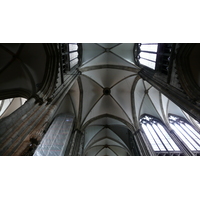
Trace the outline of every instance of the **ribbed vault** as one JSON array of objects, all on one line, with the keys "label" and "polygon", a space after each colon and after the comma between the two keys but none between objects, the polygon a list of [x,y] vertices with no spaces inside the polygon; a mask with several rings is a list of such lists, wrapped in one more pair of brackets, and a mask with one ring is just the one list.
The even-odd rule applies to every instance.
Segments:
[{"label": "ribbed vault", "polygon": [[[85,132],[86,137],[84,151],[84,155],[131,155],[131,152],[125,141],[129,140],[122,137],[131,133],[129,131],[134,129],[133,119],[132,98],[131,92],[133,83],[137,75],[139,68],[134,64],[133,55],[133,48],[134,44],[127,44],[113,43],[111,44],[99,43],[97,44],[83,44],[82,64],[79,70],[82,72],[79,80],[80,96],[79,118],[80,120],[80,129]],[[113,127],[117,127],[121,131],[120,133]],[[98,121],[98,125],[93,123]],[[111,124],[113,120],[115,124]]]},{"label": "ribbed vault", "polygon": [[129,138],[131,133],[129,129],[127,129],[127,126],[121,122],[112,118],[113,117],[103,117],[94,121],[88,126],[86,127],[85,132],[85,140],[84,151],[84,155],[89,156],[99,156],[103,155],[112,156],[123,156],[132,155]]},{"label": "ribbed vault", "polygon": [[5,99],[13,97],[21,96],[27,98],[34,94],[41,88],[43,79],[45,74],[46,60],[46,52],[43,44],[19,44],[16,43],[12,44],[0,44],[0,61],[1,59],[0,68],[0,99]]},{"label": "ribbed vault", "polygon": [[[138,72],[141,69],[134,63],[133,52],[134,44],[128,44],[114,43],[110,44],[106,43],[91,44],[85,43],[83,45],[82,64],[79,69],[82,73],[75,87],[79,87],[80,95],[76,94],[73,101],[78,111],[78,115],[79,129],[85,133],[85,138],[84,155],[132,155],[129,144],[127,142],[129,133],[139,129],[139,119],[144,114],[148,114],[161,120],[170,128],[168,120],[168,114],[174,114],[185,118],[197,126],[199,125],[196,122],[177,106],[150,84],[139,77]],[[76,97],[80,100],[75,103]]]},{"label": "ribbed vault", "polygon": [[44,80],[47,61],[47,53],[43,44],[34,44],[12,43],[14,44],[7,43],[0,44],[0,119],[9,115],[21,106],[23,105],[26,99],[37,93],[41,88]]},{"label": "ribbed vault", "polygon": [[169,124],[168,115],[171,114],[179,116],[184,118],[194,125],[198,127],[199,125],[197,121],[196,121],[184,111],[181,109],[170,100],[164,95],[162,93],[152,86],[147,82],[141,79],[138,79],[137,82],[133,88],[132,93],[134,101],[134,105],[135,125],[138,129],[139,127],[139,121],[140,117],[144,114],[148,114],[157,118],[161,120],[167,125],[170,130],[171,128]]}]

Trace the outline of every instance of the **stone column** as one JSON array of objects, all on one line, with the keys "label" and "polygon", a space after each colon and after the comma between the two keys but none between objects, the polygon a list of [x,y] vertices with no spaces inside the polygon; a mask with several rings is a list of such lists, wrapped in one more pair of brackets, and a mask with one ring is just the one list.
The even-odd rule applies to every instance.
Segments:
[{"label": "stone column", "polygon": [[0,121],[0,155],[6,155],[4,156],[15,155],[27,155],[27,152],[32,143],[30,142],[37,140],[38,144],[40,142],[44,134],[52,120],[60,104],[79,75],[79,73],[76,69],[66,80],[63,85],[56,90],[51,98],[42,99],[41,102],[36,101],[36,98],[32,98],[29,100],[21,107],[9,116],[5,118]]},{"label": "stone column", "polygon": [[73,156],[82,155],[82,145],[83,135],[81,131],[79,130],[75,130],[75,131],[71,139],[71,143],[69,152],[68,156]]},{"label": "stone column", "polygon": [[149,83],[163,94],[173,102],[177,105],[183,110],[191,116],[198,121],[199,121],[200,117],[200,109],[198,105],[194,102],[188,99],[187,95],[175,88],[164,82],[162,82],[154,77],[153,73],[150,73],[142,69],[139,73],[139,74],[143,80],[147,81]]}]

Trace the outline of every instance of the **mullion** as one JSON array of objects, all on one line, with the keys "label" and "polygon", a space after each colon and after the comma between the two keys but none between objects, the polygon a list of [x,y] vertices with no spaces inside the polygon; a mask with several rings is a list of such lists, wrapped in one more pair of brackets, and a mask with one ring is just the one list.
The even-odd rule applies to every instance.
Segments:
[{"label": "mullion", "polygon": [[78,52],[77,50],[71,50],[73,51],[69,51],[69,53]]},{"label": "mullion", "polygon": [[[155,152],[156,151],[161,151],[154,138],[148,128],[146,124],[147,123],[142,123],[142,126],[149,141]],[[155,151],[154,146],[156,146],[158,150],[156,150]],[[147,129],[146,131],[144,130]],[[147,133],[148,131],[148,135]],[[153,141],[153,145],[152,143]]]},{"label": "mullion", "polygon": [[[192,131],[195,136],[199,139],[200,139],[200,134],[193,128],[188,124],[184,123],[185,126],[191,131]],[[191,130],[192,129],[194,130]]]},{"label": "mullion", "polygon": [[152,134],[151,131],[150,131],[148,126],[147,125],[151,126],[148,122],[146,125],[146,127],[151,137],[158,148],[159,151],[162,151],[155,138]]},{"label": "mullion", "polygon": [[[148,60],[155,63],[157,59],[157,56],[154,56],[154,54],[152,59],[152,54],[146,54],[144,55],[140,55],[140,58],[147,60]],[[156,55],[156,54],[155,53],[155,55]]]},{"label": "mullion", "polygon": [[[72,68],[78,64],[78,57],[76,58],[71,61],[70,62],[70,68]],[[77,60],[77,63],[74,64],[74,63],[71,63],[75,60]],[[73,66],[71,65],[73,64]]]},{"label": "mullion", "polygon": [[[164,147],[165,151],[166,151],[165,146],[163,146],[162,141],[160,141],[159,137],[157,135],[153,128],[153,129],[151,124],[146,124],[150,126],[147,126],[148,127],[148,129],[152,129],[152,134],[151,131],[149,130],[153,138],[154,138],[161,151],[164,151],[164,150],[161,149]],[[151,127],[151,128],[150,127]],[[157,140],[158,140],[158,141]],[[161,143],[160,142],[161,142]],[[160,144],[160,145],[159,145]],[[163,146],[163,147],[162,147]]]},{"label": "mullion", "polygon": [[141,50],[140,53],[142,52],[146,53],[157,54],[159,53],[153,51]]},{"label": "mullion", "polygon": [[67,67],[69,71],[70,69],[70,63],[69,50],[69,44],[67,44]]},{"label": "mullion", "polygon": [[[170,141],[163,132],[163,130],[162,132],[159,126],[158,129],[159,129],[161,133],[167,141],[169,145],[173,150],[174,152],[175,150],[173,146]],[[166,134],[168,134],[167,132]],[[169,135],[169,137],[170,137],[170,136]],[[170,151],[171,151],[171,150],[170,149]]]},{"label": "mullion", "polygon": [[[173,151],[174,149],[171,145],[168,140],[163,133],[159,128],[157,125],[158,124],[155,124],[159,131],[159,132],[158,134],[156,130],[156,132],[159,136],[167,150],[169,151]],[[159,133],[163,136],[168,144],[171,148],[173,150],[169,150],[168,148],[165,144],[163,140],[163,138],[162,140],[159,134]],[[153,128],[155,129],[154,126]]]},{"label": "mullion", "polygon": [[[194,147],[195,148],[198,150],[199,150],[200,150],[200,148],[199,146],[187,132],[180,126],[180,123],[179,125],[180,128],[183,132],[183,134],[184,132],[186,137],[187,135],[186,139],[187,138],[189,142],[190,140],[190,142]],[[197,146],[199,147],[196,147]],[[199,148],[199,149],[198,149],[198,148]]]},{"label": "mullion", "polygon": [[174,124],[175,123],[171,123],[172,128],[173,128],[176,133],[183,141],[192,151],[196,150],[193,146],[185,137],[176,127]]},{"label": "mullion", "polygon": [[[157,132],[154,126],[153,125],[152,123],[151,126],[158,137],[163,145],[167,151],[169,151],[165,144],[158,133]],[[157,126],[156,123],[155,126]],[[161,132],[161,134],[162,134],[162,133]],[[168,142],[168,141],[167,140],[167,142]],[[173,149],[173,148],[172,147],[172,149]]]},{"label": "mullion", "polygon": [[[200,145],[200,141],[198,137],[196,137],[196,135],[190,130],[185,126],[185,124],[181,124],[180,126],[181,126],[182,129],[184,129],[185,132],[187,131],[190,132],[189,136],[198,144],[198,147]],[[181,125],[183,125],[181,126]],[[182,127],[183,126],[183,127]],[[186,129],[185,129],[186,128]],[[197,142],[198,141],[198,142]]]},{"label": "mullion", "polygon": [[145,58],[141,57],[143,59],[151,62],[156,63],[156,62]]},{"label": "mullion", "polygon": [[70,60],[70,62],[78,58],[78,56]]},{"label": "mullion", "polygon": [[[175,144],[177,143],[175,143],[167,132],[162,126],[158,125],[159,130],[161,131],[171,146],[174,150],[175,151],[180,151],[179,147]],[[175,145],[178,149],[179,150],[175,150],[175,147],[172,145]],[[171,139],[166,138],[168,137]],[[164,131],[165,133],[163,133]],[[166,135],[164,134],[166,133]]]},{"label": "mullion", "polygon": [[71,51],[69,54],[70,61],[74,60],[74,59],[78,58],[78,52],[77,51],[72,53],[77,53],[76,57],[75,57],[71,59],[70,57]]},{"label": "mullion", "polygon": [[[180,136],[183,136],[182,137],[182,138],[185,142],[188,146],[191,146],[194,148],[195,151],[196,149],[191,142],[192,141],[189,141],[185,134],[182,133],[182,131],[180,131],[178,127],[179,127],[179,125],[175,123],[175,124],[172,125],[175,126],[176,129],[174,130],[178,130]],[[189,147],[191,149],[192,151],[191,147]],[[181,134],[182,135],[180,135],[180,134]],[[184,138],[185,139],[183,139],[183,138]],[[188,143],[189,143],[189,144],[188,145]]]}]

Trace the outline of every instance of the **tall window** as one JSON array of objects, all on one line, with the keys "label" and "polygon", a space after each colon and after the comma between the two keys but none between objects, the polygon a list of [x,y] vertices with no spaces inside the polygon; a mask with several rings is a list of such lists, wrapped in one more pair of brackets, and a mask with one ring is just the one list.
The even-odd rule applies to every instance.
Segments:
[{"label": "tall window", "polygon": [[144,115],[140,120],[140,124],[151,145],[154,151],[159,155],[161,155],[163,152],[163,155],[169,155],[174,154],[181,155],[181,152],[179,148],[172,139],[169,135],[166,129],[162,123],[157,119],[151,116],[147,115]]},{"label": "tall window", "polygon": [[157,56],[158,44],[156,43],[139,43],[138,46],[139,53],[137,57],[138,60],[140,65],[142,64],[143,65],[152,69],[155,69]]},{"label": "tall window", "polygon": [[40,144],[37,148],[33,156],[63,156],[65,153],[70,136],[73,128],[74,116],[65,114],[60,114],[60,115],[56,117],[42,140]]},{"label": "tall window", "polygon": [[196,152],[200,151],[200,133],[195,130],[191,124],[184,119],[178,116],[173,115],[169,115],[169,121],[172,128],[182,141],[188,146],[191,151]]},{"label": "tall window", "polygon": [[79,60],[79,51],[78,44],[76,43],[62,43],[61,45],[60,43],[61,55],[61,63],[64,74],[65,73],[71,69],[76,65],[78,64]]},{"label": "tall window", "polygon": [[78,65],[78,47],[77,43],[75,43],[71,44],[73,43],[69,44],[69,51],[70,65],[70,69],[76,65],[77,63]]}]

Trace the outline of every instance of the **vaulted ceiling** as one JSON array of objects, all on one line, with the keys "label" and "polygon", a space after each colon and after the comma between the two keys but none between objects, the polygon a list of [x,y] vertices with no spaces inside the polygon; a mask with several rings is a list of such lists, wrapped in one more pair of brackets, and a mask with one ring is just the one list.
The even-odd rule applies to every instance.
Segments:
[{"label": "vaulted ceiling", "polygon": [[[74,84],[57,112],[74,112],[76,116],[77,122],[76,126],[85,133],[84,155],[132,155],[135,153],[131,151],[130,136],[135,130],[139,129],[139,119],[144,114],[148,114],[156,117],[160,119],[168,126],[168,114],[171,113],[185,118],[198,127],[200,125],[161,93],[147,82],[141,79],[138,74],[140,68],[134,63],[133,54],[134,43],[82,43],[82,64],[79,68],[81,75]],[[0,49],[1,62],[0,69],[0,91],[21,90],[38,91],[37,85],[40,84],[43,78],[46,60],[46,55],[42,44],[1,44]],[[6,111],[5,116],[12,112],[12,106],[5,110],[3,106],[7,103],[0,101],[0,111],[4,112],[3,109]],[[23,102],[17,99],[9,105],[17,105],[17,102]]]},{"label": "vaulted ceiling", "polygon": [[156,117],[168,124],[168,114],[170,113],[179,115],[184,117],[191,121],[192,119],[182,110],[147,82],[141,79],[138,75],[139,67],[135,65],[133,57],[133,43],[110,43],[100,43],[96,44],[92,43],[83,43],[83,49],[82,64],[79,70],[82,72],[81,76],[71,89],[70,94],[74,107],[75,112],[78,119],[80,129],[85,132],[85,138],[84,155],[134,155],[130,150],[129,138],[131,133],[135,130],[139,129],[139,119],[144,114],[148,114]]},{"label": "vaulted ceiling", "polygon": [[[133,128],[133,112],[132,90],[132,86],[137,76],[139,69],[134,63],[133,58],[133,48],[134,44],[102,43],[95,44],[91,43],[84,43],[83,46],[82,65],[79,69],[82,73],[78,81],[74,85],[71,91],[71,97],[74,103],[75,100],[74,106],[80,122],[79,127],[86,133],[85,138],[85,155],[131,155],[129,148],[128,138]],[[77,91],[78,86],[81,92],[80,95]],[[80,101],[77,101],[78,96],[79,94]]]},{"label": "vaulted ceiling", "polygon": [[46,53],[43,44],[21,44],[19,43],[9,44],[2,43],[4,44],[0,44],[0,92],[0,99],[6,98],[6,93],[9,99],[13,93],[13,97],[20,96],[29,97],[40,89],[40,85],[43,81],[46,64]]}]

